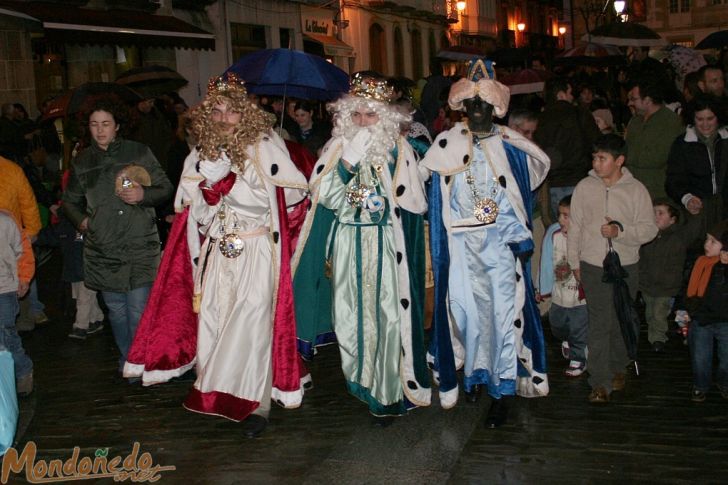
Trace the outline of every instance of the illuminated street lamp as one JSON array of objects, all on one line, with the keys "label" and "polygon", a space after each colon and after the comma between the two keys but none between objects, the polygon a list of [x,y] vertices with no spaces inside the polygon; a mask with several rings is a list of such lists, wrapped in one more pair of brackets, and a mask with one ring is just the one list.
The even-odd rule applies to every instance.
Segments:
[{"label": "illuminated street lamp", "polygon": [[559,39],[558,37],[559,48],[563,49],[565,47],[565,43],[564,36],[567,30],[567,28],[563,25],[558,27]]},{"label": "illuminated street lamp", "polygon": [[521,22],[520,21],[517,25],[517,29],[519,32],[523,32],[524,31],[526,27],[525,23]]},{"label": "illuminated street lamp", "polygon": [[626,5],[626,1],[624,0],[615,0],[613,3],[614,9],[618,16],[621,16],[624,11]]},{"label": "illuminated street lamp", "polygon": [[466,2],[461,0],[456,2],[456,7],[457,11],[461,13],[465,10],[467,5]]}]

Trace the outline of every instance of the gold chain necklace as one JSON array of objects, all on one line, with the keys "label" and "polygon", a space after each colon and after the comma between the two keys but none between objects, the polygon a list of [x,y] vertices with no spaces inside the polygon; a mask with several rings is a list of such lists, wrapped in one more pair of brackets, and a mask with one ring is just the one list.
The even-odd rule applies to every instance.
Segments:
[{"label": "gold chain necklace", "polygon": [[492,179],[493,185],[491,191],[490,196],[482,199],[476,185],[476,180],[469,166],[466,170],[466,175],[465,179],[471,191],[474,203],[473,212],[475,218],[480,222],[487,225],[495,222],[499,212],[498,203],[494,200],[497,194],[498,186],[498,178],[495,170],[485,149],[481,146],[480,141],[477,135],[473,134],[473,142],[478,148],[482,150],[487,163],[491,170],[493,175]]},{"label": "gold chain necklace", "polygon": [[219,230],[220,234],[219,249],[222,254],[228,258],[237,258],[243,251],[243,241],[238,232],[239,228],[237,218],[234,213],[232,219],[233,219],[231,231],[227,232],[227,224],[225,211],[226,207],[225,202],[223,198],[220,208],[216,214],[220,222]]}]

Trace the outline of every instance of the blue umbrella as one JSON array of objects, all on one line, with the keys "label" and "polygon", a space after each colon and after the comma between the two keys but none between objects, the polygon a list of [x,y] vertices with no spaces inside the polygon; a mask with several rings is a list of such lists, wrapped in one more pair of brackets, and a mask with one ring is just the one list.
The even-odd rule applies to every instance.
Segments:
[{"label": "blue umbrella", "polygon": [[280,48],[261,50],[245,56],[229,67],[226,72],[233,72],[245,81],[247,90],[253,94],[273,95],[305,99],[328,100],[336,98],[342,93],[349,92],[349,77],[346,72],[320,57],[298,51]]}]

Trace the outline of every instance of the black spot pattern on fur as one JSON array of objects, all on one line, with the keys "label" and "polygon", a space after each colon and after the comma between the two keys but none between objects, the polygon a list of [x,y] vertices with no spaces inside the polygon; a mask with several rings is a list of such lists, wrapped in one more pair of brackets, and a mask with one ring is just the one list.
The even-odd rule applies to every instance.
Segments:
[{"label": "black spot pattern on fur", "polygon": [[535,384],[537,385],[542,383],[544,381],[541,377],[537,376],[534,376],[532,379],[534,383]]},{"label": "black spot pattern on fur", "polygon": [[448,184],[449,184],[450,180],[451,180],[451,176],[447,175],[449,176],[445,176],[445,183]]},{"label": "black spot pattern on fur", "polygon": [[271,165],[271,174],[274,176],[278,173],[279,169],[278,165],[274,163],[274,164]]},{"label": "black spot pattern on fur", "polygon": [[323,171],[324,167],[324,165],[322,164],[318,166],[316,170],[316,173],[319,174]]},{"label": "black spot pattern on fur", "polygon": [[502,175],[498,178],[500,185],[504,188],[506,188],[506,178]]},{"label": "black spot pattern on fur", "polygon": [[439,142],[440,147],[445,148],[447,145],[447,140],[443,138]]},{"label": "black spot pattern on fur", "polygon": [[404,185],[399,185],[396,190],[396,195],[399,197],[403,195],[406,189],[405,189]]},{"label": "black spot pattern on fur", "polygon": [[514,322],[515,327],[517,328],[521,328],[522,324],[522,321],[520,319],[516,319]]},{"label": "black spot pattern on fur", "polygon": [[469,162],[470,157],[467,153],[463,158],[463,163],[466,164]]},{"label": "black spot pattern on fur", "polygon": [[274,243],[276,243],[277,245],[279,238],[279,234],[276,230],[274,233],[273,231],[273,237]]},{"label": "black spot pattern on fur", "polygon": [[397,251],[397,263],[400,264],[402,260],[403,256],[401,252]]},{"label": "black spot pattern on fur", "polygon": [[517,272],[516,275],[516,281],[519,282],[520,282],[521,278],[521,277]]},{"label": "black spot pattern on fur", "polygon": [[399,207],[395,207],[394,211],[396,216],[396,217],[400,218],[401,216],[400,212],[401,212]]},{"label": "black spot pattern on fur", "polygon": [[408,380],[407,383],[408,388],[412,390],[417,390],[418,388],[417,383],[411,380]]},{"label": "black spot pattern on fur", "polygon": [[400,301],[402,305],[405,310],[408,309],[410,303],[408,299],[404,298],[400,300]]}]

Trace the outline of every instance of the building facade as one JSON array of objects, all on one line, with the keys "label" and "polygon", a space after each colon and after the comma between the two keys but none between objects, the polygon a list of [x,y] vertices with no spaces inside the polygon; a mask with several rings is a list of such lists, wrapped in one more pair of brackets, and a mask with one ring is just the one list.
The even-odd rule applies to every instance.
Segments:
[{"label": "building facade", "polygon": [[559,37],[559,27],[570,26],[558,0],[408,0],[184,0],[0,0],[0,100],[19,102],[35,107],[39,101],[89,81],[112,81],[122,72],[132,67],[159,64],[174,68],[190,81],[179,93],[192,105],[202,98],[209,78],[220,73],[246,53],[265,48],[291,48],[320,55],[350,73],[362,70],[373,70],[388,76],[402,76],[416,80],[430,75],[430,60],[451,45],[473,46],[486,54],[504,48],[525,48],[540,52],[568,46]]},{"label": "building facade", "polygon": [[[0,102],[22,102],[32,114],[42,100],[52,97],[87,82],[113,82],[119,74],[133,67],[156,64],[177,68],[179,61],[177,54],[186,50],[208,52],[215,47],[214,35],[203,27],[208,23],[204,8],[211,0],[46,0],[42,2],[11,0],[0,0]],[[177,11],[183,12],[189,21],[176,16]]]},{"label": "building facade", "polygon": [[656,31],[669,42],[689,47],[693,47],[709,34],[718,30],[728,29],[728,2],[721,0],[648,0],[646,7],[645,25]]}]

